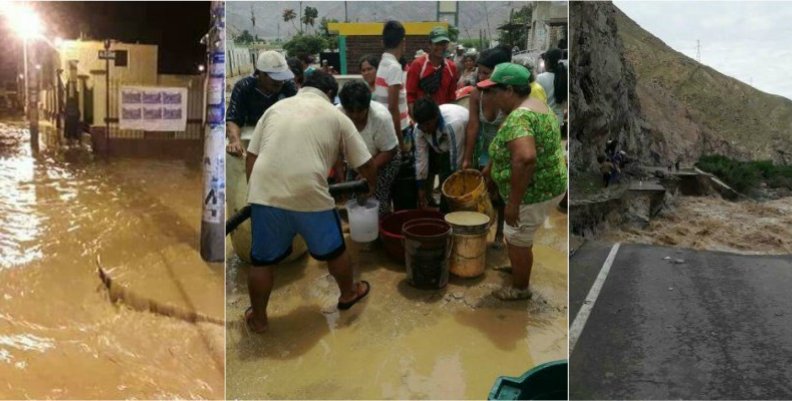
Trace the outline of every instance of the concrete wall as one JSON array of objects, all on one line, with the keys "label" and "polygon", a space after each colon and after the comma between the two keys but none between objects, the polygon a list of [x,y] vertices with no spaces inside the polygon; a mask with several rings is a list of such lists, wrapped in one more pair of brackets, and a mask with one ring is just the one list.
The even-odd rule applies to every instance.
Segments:
[{"label": "concrete wall", "polygon": [[[339,35],[339,50],[342,58],[346,64],[346,71],[342,71],[340,66],[336,69],[346,74],[360,74],[358,63],[361,57],[366,54],[374,54],[380,56],[384,51],[381,38],[383,23],[329,23],[328,30]],[[428,34],[436,26],[448,27],[448,22],[427,21],[429,22],[402,22],[406,32],[406,46],[407,50],[405,56],[411,62],[416,51],[420,49],[428,50],[430,45]]]},{"label": "concrete wall", "polygon": [[[76,62],[78,76],[85,80],[88,88],[93,88],[93,118],[95,124],[102,124],[106,115],[105,110],[106,82],[106,62],[98,57],[99,50],[104,50],[104,43],[99,41],[80,41],[68,40],[63,42],[56,51],[52,52],[51,61],[54,65],[53,71],[61,68],[64,72],[60,75],[65,82],[68,78],[68,73],[71,62]],[[111,88],[120,84],[157,86],[158,45],[115,43],[111,45],[111,50],[120,50],[127,51],[127,66],[117,66],[111,59],[110,68]],[[83,99],[85,94],[79,93],[80,100],[81,115],[86,116]],[[54,112],[54,106],[48,106],[50,112]],[[82,85],[78,85],[78,90],[82,92]],[[52,77],[52,83],[57,81]]]},{"label": "concrete wall", "polygon": [[[545,51],[550,48],[556,47],[559,40],[563,37],[568,37],[565,31],[568,27],[568,7],[566,2],[551,1],[549,2],[535,2],[530,29],[526,46],[527,50]],[[562,27],[557,25],[561,23],[565,24]]]},{"label": "concrete wall", "polygon": [[254,67],[255,51],[247,47],[243,47],[229,46],[226,50],[226,77],[232,77],[251,74]]},{"label": "concrete wall", "polygon": [[[360,58],[367,54],[373,54],[380,58],[383,52],[382,40],[380,36],[350,36],[346,38],[346,48],[347,74],[360,74],[359,63]],[[420,36],[415,35],[406,37],[406,44],[407,52],[405,55],[408,61],[412,61],[415,52],[420,49],[428,50],[430,44],[428,36]]]}]

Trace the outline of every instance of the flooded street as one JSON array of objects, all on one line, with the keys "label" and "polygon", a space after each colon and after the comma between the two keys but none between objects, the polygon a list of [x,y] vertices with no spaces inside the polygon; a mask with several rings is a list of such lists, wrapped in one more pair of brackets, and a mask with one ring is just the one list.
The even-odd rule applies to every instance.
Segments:
[{"label": "flooded street", "polygon": [[347,244],[357,274],[372,284],[367,300],[342,313],[336,310],[338,290],[325,265],[307,256],[277,267],[275,287],[269,305],[269,331],[261,335],[249,334],[241,317],[249,304],[246,282],[248,267],[228,247],[227,307],[228,325],[227,344],[227,398],[258,399],[484,399],[499,375],[518,376],[538,364],[567,357],[567,217],[555,211],[536,235],[535,256],[531,285],[535,295],[532,301],[501,302],[489,294],[510,277],[491,268],[510,264],[505,251],[488,250],[486,274],[480,278],[464,280],[452,277],[447,288],[437,291],[415,289],[406,282],[405,267],[387,257],[379,242],[368,247],[352,243],[347,236]]},{"label": "flooded street", "polygon": [[608,230],[603,237],[608,240],[659,245],[665,245],[703,250],[709,250],[748,254],[792,254],[792,198],[783,198],[771,201],[760,202],[748,201],[733,202],[713,197],[682,197],[675,200],[673,206],[652,220],[646,229],[625,228]]},{"label": "flooded street", "polygon": [[[151,312],[120,300],[114,304],[97,272],[97,256],[110,267],[127,266],[131,271],[144,269],[153,254],[169,252],[173,258],[191,260],[197,255],[201,207],[201,165],[189,165],[182,161],[121,160],[91,161],[91,155],[81,150],[56,151],[58,143],[44,141],[39,159],[30,156],[29,135],[20,123],[0,123],[0,378],[0,398],[70,398],[74,399],[159,398],[223,398],[222,327],[212,323],[195,323]],[[222,264],[209,267],[222,280]],[[163,282],[173,279],[161,276]]]}]

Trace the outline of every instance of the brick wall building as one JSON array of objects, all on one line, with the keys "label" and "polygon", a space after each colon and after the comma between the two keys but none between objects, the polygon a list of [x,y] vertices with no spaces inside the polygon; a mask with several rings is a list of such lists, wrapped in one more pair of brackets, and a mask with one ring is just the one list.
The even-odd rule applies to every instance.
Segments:
[{"label": "brick wall building", "polygon": [[[381,55],[383,51],[381,35],[382,33],[383,23],[330,23],[328,29],[338,35],[339,49],[341,60],[340,74],[359,74],[359,60],[363,55],[370,54]],[[407,49],[405,56],[410,62],[417,50],[422,49],[427,52],[430,44],[428,35],[432,28],[439,26],[447,27],[447,22],[402,22],[405,28]]]}]

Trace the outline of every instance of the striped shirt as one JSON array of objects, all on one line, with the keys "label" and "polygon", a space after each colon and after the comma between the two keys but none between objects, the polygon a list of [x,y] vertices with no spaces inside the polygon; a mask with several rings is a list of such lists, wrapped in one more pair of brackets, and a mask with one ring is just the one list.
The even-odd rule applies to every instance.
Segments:
[{"label": "striped shirt", "polygon": [[388,87],[395,85],[401,85],[401,89],[399,95],[399,109],[402,131],[409,126],[408,110],[407,105],[405,80],[401,65],[394,55],[386,52],[383,54],[376,73],[375,88],[373,96],[374,100],[388,107]]},{"label": "striped shirt", "polygon": [[469,113],[467,108],[453,104],[443,104],[439,106],[440,113],[435,134],[429,134],[416,127],[414,132],[415,140],[416,180],[420,182],[427,179],[429,167],[429,150],[430,146],[436,153],[450,153],[450,171],[454,172],[461,168],[464,157],[464,151],[466,130],[469,119]]}]

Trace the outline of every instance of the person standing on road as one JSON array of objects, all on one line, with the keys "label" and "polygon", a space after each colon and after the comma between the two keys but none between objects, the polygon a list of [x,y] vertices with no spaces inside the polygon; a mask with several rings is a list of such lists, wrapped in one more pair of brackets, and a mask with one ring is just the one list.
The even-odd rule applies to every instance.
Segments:
[{"label": "person standing on road", "polygon": [[456,100],[456,93],[458,77],[457,67],[454,62],[444,57],[450,41],[447,28],[441,27],[435,27],[430,34],[431,47],[427,55],[412,63],[407,73],[407,103],[411,115],[413,115],[413,105],[419,99],[427,96],[432,98],[437,105],[452,103]]},{"label": "person standing on road", "polygon": [[533,259],[532,247],[534,232],[542,225],[552,209],[556,207],[563,198],[567,188],[567,173],[561,141],[559,123],[552,111],[545,103],[530,97],[531,72],[526,68],[514,63],[504,63],[497,66],[489,79],[478,83],[478,87],[486,92],[491,91],[496,106],[507,116],[489,147],[490,162],[483,174],[494,181],[506,203],[505,212],[505,233],[513,275],[512,284],[495,291],[492,295],[503,300],[526,299],[532,297],[529,286]]},{"label": "person standing on road", "polygon": [[370,155],[353,122],[331,103],[338,90],[338,84],[332,76],[321,71],[315,71],[305,82],[303,87],[296,96],[279,102],[270,108],[259,120],[248,148],[246,169],[249,185],[248,202],[251,206],[252,246],[251,255],[252,265],[248,277],[248,284],[251,307],[246,310],[244,320],[252,332],[261,333],[268,329],[267,310],[268,300],[274,284],[274,265],[290,256],[293,238],[298,234],[304,239],[312,256],[317,260],[325,261],[340,290],[338,309],[348,309],[368,294],[370,286],[366,281],[354,282],[352,270],[334,200],[330,194],[326,176],[342,150],[350,164],[366,179],[372,192],[376,186],[376,172]]},{"label": "person standing on road", "polygon": [[376,80],[376,76],[379,63],[379,60],[376,56],[368,54],[370,55],[364,55],[360,60],[359,67],[361,75],[363,79],[369,86],[370,92],[374,92],[376,87],[375,84]]},{"label": "person standing on road", "polygon": [[405,138],[410,138],[410,129],[403,68],[399,60],[406,50],[405,30],[400,22],[391,20],[385,23],[383,29],[382,39],[385,50],[380,60],[376,73],[374,99],[387,107],[392,117],[393,124],[402,152],[409,151]]},{"label": "person standing on road", "polygon": [[545,71],[537,76],[536,80],[543,88],[547,96],[547,104],[554,112],[560,124],[564,121],[564,111],[566,107],[568,85],[567,72],[563,63],[561,63],[562,51],[556,48],[548,50],[542,57],[545,63]]},{"label": "person standing on road", "polygon": [[244,150],[241,139],[243,128],[251,128],[255,126],[266,110],[281,100],[293,96],[297,93],[297,87],[292,80],[294,77],[284,56],[275,51],[265,51],[260,53],[256,62],[254,72],[251,76],[241,79],[234,85],[228,107],[226,118],[227,127],[226,131],[229,141],[226,149],[228,153],[240,157],[244,155]]},{"label": "person standing on road", "polygon": [[383,216],[391,211],[391,187],[401,165],[400,155],[398,151],[398,141],[390,114],[387,108],[378,102],[371,101],[371,93],[366,83],[361,80],[353,80],[345,83],[339,94],[340,102],[339,108],[351,119],[359,133],[372,157],[373,165],[377,172],[376,198],[379,202],[379,215]]}]

